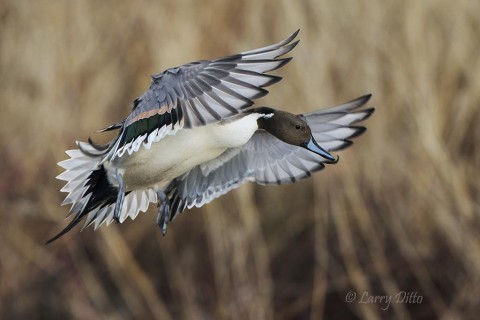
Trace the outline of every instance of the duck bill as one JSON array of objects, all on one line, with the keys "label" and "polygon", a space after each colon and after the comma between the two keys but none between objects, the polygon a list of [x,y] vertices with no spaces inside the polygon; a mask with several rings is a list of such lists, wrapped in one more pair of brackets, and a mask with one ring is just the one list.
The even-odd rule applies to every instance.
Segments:
[{"label": "duck bill", "polygon": [[332,163],[336,163],[338,161],[338,157],[336,158],[331,154],[327,151],[318,145],[313,136],[311,136],[310,141],[306,144],[305,148],[312,152],[317,154],[328,160]]}]

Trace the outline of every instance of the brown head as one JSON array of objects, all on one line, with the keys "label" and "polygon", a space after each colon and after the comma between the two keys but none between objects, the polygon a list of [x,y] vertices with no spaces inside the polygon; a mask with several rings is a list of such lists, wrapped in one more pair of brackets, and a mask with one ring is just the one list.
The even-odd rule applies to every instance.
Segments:
[{"label": "brown head", "polygon": [[254,112],[260,113],[264,115],[257,120],[259,128],[265,130],[277,138],[289,144],[297,146],[303,147],[310,151],[320,155],[331,162],[336,162],[338,159],[333,156],[327,151],[318,145],[313,136],[310,128],[303,115],[297,115],[287,112],[267,107],[261,107],[251,110]]}]

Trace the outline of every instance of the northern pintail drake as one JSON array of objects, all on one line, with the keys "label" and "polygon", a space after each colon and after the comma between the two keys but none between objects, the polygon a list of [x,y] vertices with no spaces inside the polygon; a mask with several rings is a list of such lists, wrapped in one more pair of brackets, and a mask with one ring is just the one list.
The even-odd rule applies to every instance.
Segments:
[{"label": "northern pintail drake", "polygon": [[123,222],[128,217],[134,219],[140,211],[145,212],[151,202],[158,204],[157,223],[165,236],[167,224],[187,208],[200,207],[248,181],[265,185],[291,183],[304,178],[338,160],[330,152],[350,146],[352,138],[362,133],[366,129],[354,124],[367,118],[373,112],[373,108],[358,110],[370,99],[367,95],[341,105],[301,115],[296,115],[268,107],[251,107],[255,99],[265,96],[269,92],[263,88],[278,82],[282,78],[267,73],[286,65],[292,58],[280,58],[297,46],[297,31],[285,40],[273,45],[210,61],[204,60],[169,69],[152,77],[150,89],[134,100],[131,113],[127,118],[100,131],[119,130],[118,136],[105,145],[98,145],[89,139],[87,143],[77,141],[78,149],[66,151],[70,158],[58,164],[66,170],[56,178],[67,182],[61,191],[69,193],[62,205],[71,204],[72,220],[62,231],[46,243],[56,240],[83,220],[86,226],[94,225],[95,229],[104,223]]}]

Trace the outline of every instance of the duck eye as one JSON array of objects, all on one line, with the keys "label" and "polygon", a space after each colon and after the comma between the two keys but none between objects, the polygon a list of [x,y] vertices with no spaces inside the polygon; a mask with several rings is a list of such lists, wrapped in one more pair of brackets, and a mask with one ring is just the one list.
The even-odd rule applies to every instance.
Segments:
[{"label": "duck eye", "polygon": [[295,127],[298,131],[301,127],[300,125],[296,125]]}]

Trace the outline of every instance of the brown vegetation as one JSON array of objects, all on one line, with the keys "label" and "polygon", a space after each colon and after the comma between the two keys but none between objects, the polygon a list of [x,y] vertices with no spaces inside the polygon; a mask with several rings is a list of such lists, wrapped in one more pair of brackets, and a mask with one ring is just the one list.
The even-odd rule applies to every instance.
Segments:
[{"label": "brown vegetation", "polygon": [[[475,318],[480,310],[480,138],[480,2],[476,1],[268,1],[42,1],[8,0],[0,3],[0,137],[1,153],[0,206],[3,219],[0,228],[0,318],[156,319],[376,319]],[[126,117],[132,100],[147,88],[150,74],[199,58],[214,58],[276,42],[301,27],[300,44],[293,52],[294,61],[278,73],[284,77],[260,103],[300,113],[343,102],[369,92],[373,93],[372,105],[378,110],[366,123],[368,130],[351,148],[340,153],[340,162],[309,179],[293,185],[277,187],[247,185],[202,208],[188,211],[175,220],[164,239],[155,224],[155,209],[121,225],[72,232],[52,245],[43,246],[45,240],[67,223],[62,220],[69,208],[60,207],[62,183],[53,178],[62,171],[55,163],[66,158],[64,150],[73,148],[75,139],[85,140],[91,132]],[[422,295],[422,303],[358,303],[362,293],[393,296],[402,291]],[[357,292],[356,302],[345,302],[349,291]]]}]

